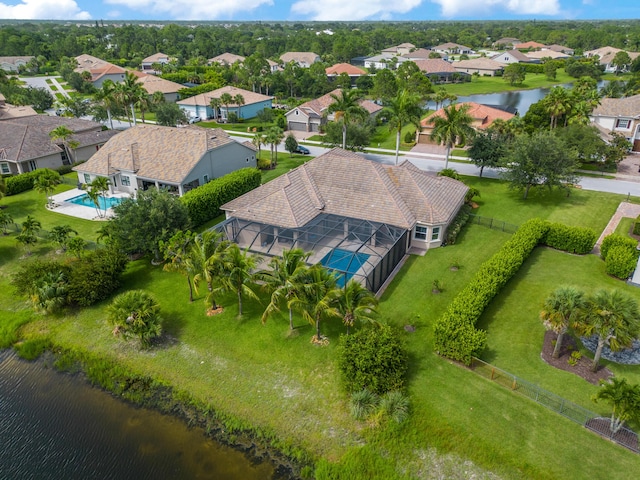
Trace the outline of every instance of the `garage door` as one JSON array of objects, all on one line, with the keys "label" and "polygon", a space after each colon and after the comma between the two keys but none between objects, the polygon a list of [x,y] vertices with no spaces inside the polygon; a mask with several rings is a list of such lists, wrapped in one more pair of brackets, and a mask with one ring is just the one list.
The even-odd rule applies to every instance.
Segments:
[{"label": "garage door", "polygon": [[288,122],[288,126],[289,130],[298,131],[302,131],[306,132],[307,131],[307,127],[306,123],[296,122],[290,122],[292,121]]},{"label": "garage door", "polygon": [[423,144],[435,144],[435,142],[433,142],[430,135],[426,133],[420,133],[418,139],[418,143]]}]

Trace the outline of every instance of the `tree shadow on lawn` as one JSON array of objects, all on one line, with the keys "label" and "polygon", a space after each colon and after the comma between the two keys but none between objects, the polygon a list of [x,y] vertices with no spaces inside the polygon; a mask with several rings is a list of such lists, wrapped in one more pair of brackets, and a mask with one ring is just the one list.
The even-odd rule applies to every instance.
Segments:
[{"label": "tree shadow on lawn", "polygon": [[162,265],[155,266],[150,264],[150,257],[145,257],[135,260],[130,260],[127,265],[126,269],[122,276],[122,282],[119,292],[135,289],[143,289],[151,284],[154,280],[152,276],[152,272],[162,273]]}]

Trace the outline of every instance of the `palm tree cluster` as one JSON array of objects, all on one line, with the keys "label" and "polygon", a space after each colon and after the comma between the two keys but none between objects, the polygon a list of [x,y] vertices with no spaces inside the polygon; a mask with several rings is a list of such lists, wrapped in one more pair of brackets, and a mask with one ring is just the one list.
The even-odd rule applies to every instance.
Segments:
[{"label": "palm tree cluster", "polygon": [[164,103],[164,97],[161,93],[157,92],[152,95],[149,94],[142,84],[138,81],[138,77],[133,73],[127,72],[123,82],[115,83],[110,80],[106,80],[94,95],[95,104],[94,107],[94,117],[97,119],[105,119],[102,115],[106,114],[106,119],[109,123],[111,129],[113,129],[113,121],[112,117],[114,111],[127,115],[129,125],[136,125],[137,121],[135,109],[139,110],[143,124],[145,121],[145,112],[154,111],[159,104]]}]

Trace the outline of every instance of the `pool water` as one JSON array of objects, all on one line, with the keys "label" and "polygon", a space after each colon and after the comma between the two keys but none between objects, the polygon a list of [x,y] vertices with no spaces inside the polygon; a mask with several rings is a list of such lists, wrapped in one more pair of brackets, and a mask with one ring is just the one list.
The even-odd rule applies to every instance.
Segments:
[{"label": "pool water", "polygon": [[338,286],[343,287],[364,264],[368,259],[370,255],[362,253],[349,251],[340,249],[334,249],[322,258],[320,262],[322,265],[338,274]]},{"label": "pool water", "polygon": [[[105,210],[113,207],[121,203],[123,199],[114,197],[98,197],[98,202],[101,210]],[[95,208],[95,204],[89,197],[85,192],[84,194],[71,198],[65,201],[75,204],[88,207]]]}]

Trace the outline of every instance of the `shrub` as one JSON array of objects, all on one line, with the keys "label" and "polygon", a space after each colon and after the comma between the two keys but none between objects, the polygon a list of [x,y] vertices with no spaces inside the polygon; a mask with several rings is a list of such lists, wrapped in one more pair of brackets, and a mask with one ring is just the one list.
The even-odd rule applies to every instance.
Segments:
[{"label": "shrub", "polygon": [[194,229],[221,214],[220,206],[252,190],[260,185],[261,181],[261,174],[259,170],[255,168],[245,168],[228,174],[188,192],[181,198],[187,208],[192,225]]},{"label": "shrub", "polygon": [[9,196],[24,192],[32,189],[37,178],[38,178],[42,175],[47,175],[60,176],[56,171],[49,169],[36,169],[36,170],[29,172],[8,177],[5,179],[6,189],[5,195]]},{"label": "shrub", "polygon": [[446,235],[446,244],[450,245],[454,244],[456,240],[458,235],[462,229],[468,221],[471,215],[472,207],[466,204],[461,207],[461,208],[457,215],[447,228]]},{"label": "shrub", "polygon": [[359,420],[363,420],[370,416],[375,410],[379,401],[378,396],[365,389],[352,393],[349,404],[351,414],[354,419]]},{"label": "shrub", "polygon": [[153,338],[160,336],[162,330],[158,303],[152,295],[143,290],[130,290],[115,297],[107,309],[109,323],[114,327],[113,331],[114,335],[121,335],[126,339],[133,337],[138,338],[142,347],[145,348],[149,346]]},{"label": "shrub", "polygon": [[257,167],[261,170],[271,169],[272,168],[272,164],[270,159],[268,158],[259,158],[257,162]]},{"label": "shrub", "polygon": [[570,253],[581,254],[588,254],[593,248],[597,239],[597,235],[595,231],[591,229],[582,227],[574,227],[568,226],[558,223],[549,223],[549,229],[545,237],[541,242],[548,246],[556,249],[566,251]]},{"label": "shrub", "polygon": [[451,168],[446,168],[438,172],[438,176],[443,176],[455,179],[456,180],[460,180],[460,176],[458,172],[455,169]]},{"label": "shrub", "polygon": [[414,142],[416,137],[416,135],[415,131],[411,130],[410,130],[406,132],[404,136],[404,143],[405,143],[409,144]]},{"label": "shrub", "polygon": [[35,294],[41,279],[45,278],[50,275],[58,275],[61,273],[68,279],[71,271],[71,267],[54,260],[40,260],[36,260],[23,264],[13,276],[11,282],[18,295],[29,297]]},{"label": "shrub", "polygon": [[399,338],[389,326],[384,325],[379,327],[372,327],[360,329],[354,334],[341,336],[341,344],[338,349],[338,365],[345,388],[350,393],[366,389],[373,393],[380,395],[389,391],[402,389],[406,372],[408,367],[408,355]]},{"label": "shrub", "polygon": [[128,261],[125,254],[112,248],[104,248],[89,252],[81,261],[74,261],[69,279],[68,293],[70,301],[81,306],[88,306],[107,298],[120,286],[121,276],[125,269]]},{"label": "shrub", "polygon": [[636,235],[640,235],[640,216],[638,216],[635,221],[634,223],[633,230],[633,234]]},{"label": "shrub", "polygon": [[624,246],[630,250],[635,250],[638,244],[636,241],[630,238],[615,233],[609,235],[604,238],[600,248],[601,252],[601,258],[606,261],[608,252],[610,248],[616,245]]},{"label": "shrub", "polygon": [[631,249],[625,245],[612,245],[608,251],[605,262],[605,270],[607,274],[614,276],[620,279],[626,279],[630,277],[636,267],[638,258],[638,252],[635,248]]}]

